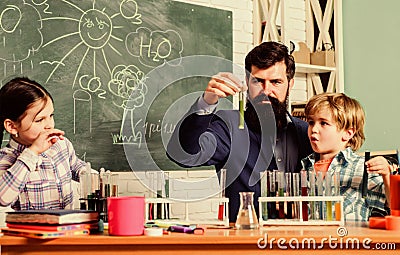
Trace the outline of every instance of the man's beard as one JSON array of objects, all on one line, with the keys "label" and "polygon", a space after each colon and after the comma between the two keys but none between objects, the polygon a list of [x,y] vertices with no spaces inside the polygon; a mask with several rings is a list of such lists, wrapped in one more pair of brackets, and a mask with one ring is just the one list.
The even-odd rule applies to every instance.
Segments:
[{"label": "man's beard", "polygon": [[[261,127],[260,122],[270,121],[274,116],[277,130],[287,125],[287,103],[288,95],[286,96],[286,100],[283,102],[281,102],[277,99],[273,97],[269,97],[264,94],[260,94],[251,101],[253,102],[247,102],[247,108],[245,114],[246,123],[249,127],[252,130],[259,133],[261,132]],[[272,104],[262,103],[262,101],[268,101]]]}]

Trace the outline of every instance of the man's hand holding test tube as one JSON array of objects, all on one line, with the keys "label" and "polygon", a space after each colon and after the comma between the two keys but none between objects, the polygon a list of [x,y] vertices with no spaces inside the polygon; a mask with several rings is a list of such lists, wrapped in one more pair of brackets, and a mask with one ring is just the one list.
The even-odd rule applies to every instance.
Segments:
[{"label": "man's hand holding test tube", "polygon": [[240,114],[239,125],[239,129],[244,129],[244,112],[246,103],[245,98],[246,100],[246,95],[245,91],[248,89],[246,83],[241,80],[231,73],[225,72],[221,72],[211,78],[208,84],[204,94],[204,101],[210,105],[214,105],[218,102],[219,98],[224,98],[235,95],[237,93],[239,93],[239,108]]}]

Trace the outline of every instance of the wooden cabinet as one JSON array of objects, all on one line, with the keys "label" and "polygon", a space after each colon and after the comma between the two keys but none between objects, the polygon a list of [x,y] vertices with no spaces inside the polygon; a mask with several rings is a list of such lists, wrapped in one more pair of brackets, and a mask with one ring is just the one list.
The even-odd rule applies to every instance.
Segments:
[{"label": "wooden cabinet", "polygon": [[264,41],[279,41],[290,47],[290,42],[304,42],[312,53],[324,49],[323,45],[328,45],[332,46],[334,50],[335,66],[331,67],[308,64],[296,63],[296,71],[295,84],[290,97],[290,105],[304,105],[307,100],[312,96],[324,92],[344,92],[343,62],[342,15],[342,0],[254,0],[254,46]]}]

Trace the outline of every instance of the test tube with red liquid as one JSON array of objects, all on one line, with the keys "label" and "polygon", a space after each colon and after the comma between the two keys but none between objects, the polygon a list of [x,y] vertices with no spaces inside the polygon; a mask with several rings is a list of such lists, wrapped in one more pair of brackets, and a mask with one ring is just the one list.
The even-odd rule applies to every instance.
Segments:
[{"label": "test tube with red liquid", "polygon": [[[220,197],[223,198],[225,197],[225,193],[226,179],[226,169],[221,169],[220,172],[220,180],[219,178],[220,184]],[[224,206],[224,202],[220,202],[218,212],[218,220],[223,220],[224,218],[224,210],[225,210]]]},{"label": "test tube with red liquid", "polygon": [[[307,173],[304,169],[300,171],[301,179],[301,196],[308,196],[307,177]],[[302,204],[302,215],[303,221],[308,221],[308,203],[307,201],[303,201]]]}]

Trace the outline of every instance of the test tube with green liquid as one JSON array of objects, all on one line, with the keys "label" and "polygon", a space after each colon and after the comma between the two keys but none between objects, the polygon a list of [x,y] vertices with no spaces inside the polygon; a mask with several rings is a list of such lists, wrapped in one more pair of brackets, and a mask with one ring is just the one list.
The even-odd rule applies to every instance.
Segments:
[{"label": "test tube with green liquid", "polygon": [[[317,190],[318,196],[323,196],[323,176],[321,171],[320,170],[317,174]],[[325,218],[324,211],[324,205],[323,201],[319,201],[318,203],[318,207],[319,219],[322,220]]]},{"label": "test tube with green liquid", "polygon": [[240,91],[239,94],[239,113],[240,117],[239,122],[239,129],[244,129],[244,116],[245,100],[245,96],[243,91]]},{"label": "test tube with green liquid", "polygon": [[[260,177],[261,195],[263,197],[267,197],[268,195],[268,170],[267,170],[260,172]],[[268,204],[264,202],[264,203],[261,204],[262,208],[262,218],[263,220],[267,220],[268,218]]]},{"label": "test tube with green liquid", "polygon": [[[331,177],[330,173],[326,173],[325,178],[325,196],[332,196],[332,186]],[[326,204],[326,216],[327,221],[331,221],[333,220],[332,215],[332,201],[327,201]]]},{"label": "test tube with green liquid", "polygon": [[[286,191],[286,196],[293,196],[292,183],[292,173],[288,172],[290,173],[285,173]],[[288,219],[292,219],[293,217],[293,201],[287,201],[287,214],[286,218]]]},{"label": "test tube with green liquid", "polygon": [[[280,171],[278,171],[278,196],[283,197],[284,195],[285,183],[285,179],[284,172]],[[284,206],[284,202],[279,202],[279,217],[280,219],[284,219],[285,217]]]},{"label": "test tube with green liquid", "polygon": [[[276,197],[277,181],[277,170],[273,170],[272,172],[268,172],[269,186],[269,196],[272,197]],[[268,209],[269,207],[268,216],[269,214],[269,219],[275,219],[278,217],[276,207],[276,202],[269,202]]]}]

